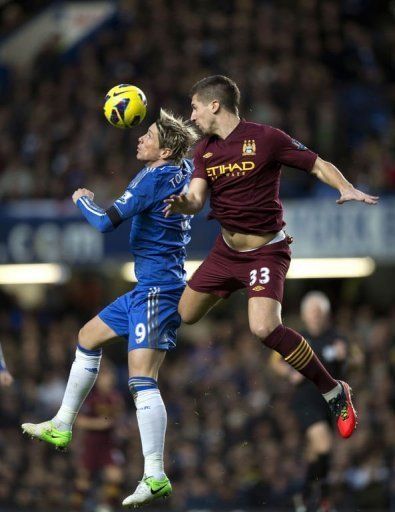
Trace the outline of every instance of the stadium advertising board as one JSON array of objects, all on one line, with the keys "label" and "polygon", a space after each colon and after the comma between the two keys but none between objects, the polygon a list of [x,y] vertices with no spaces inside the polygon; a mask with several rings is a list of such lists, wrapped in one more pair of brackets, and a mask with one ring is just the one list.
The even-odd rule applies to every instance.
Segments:
[{"label": "stadium advertising board", "polygon": [[[127,222],[111,233],[103,235],[92,228],[73,207],[59,202],[48,201],[35,203],[18,202],[0,209],[0,263],[49,262],[63,262],[71,264],[81,264],[98,263],[107,259],[128,259],[128,251],[125,243],[129,227]],[[339,207],[330,200],[289,201],[285,203],[285,219],[287,223],[287,230],[294,238],[292,249],[294,257],[340,257],[371,256],[380,262],[389,263],[395,261],[395,198],[381,200],[379,205],[367,208],[359,204],[349,204]],[[208,252],[219,229],[215,221],[206,222],[205,215],[200,215],[192,222],[192,240],[188,248],[188,258],[201,258]]]}]

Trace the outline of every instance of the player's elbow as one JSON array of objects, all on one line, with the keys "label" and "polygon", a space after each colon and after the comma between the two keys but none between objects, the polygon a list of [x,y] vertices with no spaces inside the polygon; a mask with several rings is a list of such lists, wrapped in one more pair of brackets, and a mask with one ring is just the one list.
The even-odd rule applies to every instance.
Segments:
[{"label": "player's elbow", "polygon": [[103,225],[100,230],[102,233],[106,233],[110,232],[114,230],[114,226],[113,225],[109,225],[105,224],[107,225]]},{"label": "player's elbow", "polygon": [[103,233],[107,233],[112,231],[115,229],[114,226],[111,221],[108,217],[103,217],[101,220],[101,221],[98,226],[97,225],[99,231]]},{"label": "player's elbow", "polygon": [[324,160],[318,156],[310,173],[320,179],[325,173],[325,172],[328,168],[333,167],[333,166],[334,165],[329,162]]}]

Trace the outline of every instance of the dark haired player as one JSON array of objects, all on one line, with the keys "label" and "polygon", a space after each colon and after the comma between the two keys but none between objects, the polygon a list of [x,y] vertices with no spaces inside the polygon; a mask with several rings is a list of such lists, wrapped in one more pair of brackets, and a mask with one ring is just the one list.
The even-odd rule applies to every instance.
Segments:
[{"label": "dark haired player", "polygon": [[279,196],[280,173],[282,164],[310,172],[325,183],[339,190],[338,204],[353,200],[375,205],[378,199],[354,188],[334,165],[322,159],[302,144],[280,130],[267,125],[248,122],[240,119],[238,110],[240,95],[237,85],[227,77],[217,75],[203,79],[194,85],[191,92],[192,119],[206,136],[196,147],[194,157],[195,168],[188,193],[169,197],[164,210],[166,216],[173,213],[194,214],[202,209],[209,191],[211,208],[209,218],[216,218],[221,225],[221,231],[212,250],[189,282],[180,300],[179,312],[184,322],[190,324],[197,322],[216,303],[238,289],[248,288],[248,312],[250,329],[265,345],[277,351],[295,369],[315,384],[328,403],[337,421],[338,430],[343,437],[350,437],[356,425],[356,415],[351,399],[351,390],[347,383],[335,380],[323,366],[306,340],[298,333],[282,324],[281,311],[284,283],[291,257],[288,240],[283,230],[283,211]]}]

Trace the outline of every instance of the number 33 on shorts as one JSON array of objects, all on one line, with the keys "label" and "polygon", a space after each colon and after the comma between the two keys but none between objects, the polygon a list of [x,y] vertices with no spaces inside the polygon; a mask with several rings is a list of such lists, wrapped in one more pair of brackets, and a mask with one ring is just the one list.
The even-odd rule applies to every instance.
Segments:
[{"label": "number 33 on shorts", "polygon": [[258,269],[254,269],[250,271],[250,286],[254,286],[256,283],[263,284],[267,284],[270,280],[270,269],[267,267],[262,267]]}]

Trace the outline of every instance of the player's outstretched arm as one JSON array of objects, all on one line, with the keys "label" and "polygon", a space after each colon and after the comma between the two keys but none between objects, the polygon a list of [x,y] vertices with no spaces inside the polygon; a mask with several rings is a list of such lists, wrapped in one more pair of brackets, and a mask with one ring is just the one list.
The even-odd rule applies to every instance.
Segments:
[{"label": "player's outstretched arm", "polygon": [[208,191],[208,186],[206,180],[199,178],[193,178],[189,186],[187,194],[173,195],[163,201],[167,204],[163,210],[165,217],[168,217],[174,213],[178,213],[192,215],[200,211],[203,207],[207,197]]},{"label": "player's outstretched arm", "polygon": [[109,216],[105,210],[101,208],[93,202],[94,197],[94,193],[88,189],[80,188],[73,193],[72,197],[73,201],[80,210],[88,222],[95,228],[101,232],[106,232],[111,231],[115,228]]},{"label": "player's outstretched arm", "polygon": [[340,197],[336,202],[338,204],[342,204],[348,201],[360,201],[372,205],[377,204],[379,197],[367,194],[353,187],[353,186],[333,164],[318,157],[311,172],[314,175],[324,183],[337,189],[340,193]]}]

